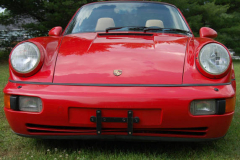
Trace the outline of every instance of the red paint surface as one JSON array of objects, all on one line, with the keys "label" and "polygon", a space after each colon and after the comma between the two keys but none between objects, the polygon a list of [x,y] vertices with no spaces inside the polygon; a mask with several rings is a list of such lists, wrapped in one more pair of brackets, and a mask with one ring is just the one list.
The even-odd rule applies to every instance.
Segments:
[{"label": "red paint surface", "polygon": [[28,40],[30,42],[35,43],[41,45],[42,51],[42,52],[44,55],[43,63],[41,68],[40,68],[38,72],[29,77],[23,77],[16,75],[10,66],[10,75],[9,79],[17,81],[22,81],[41,82],[52,82],[53,78],[54,71],[56,60],[62,37],[52,36],[50,37],[41,37]]},{"label": "red paint surface", "polygon": [[203,38],[216,38],[217,36],[217,32],[214,30],[208,27],[202,27],[200,30],[200,37]]},{"label": "red paint surface", "polygon": [[50,30],[48,34],[50,36],[60,36],[62,33],[62,27],[58,26],[59,27],[55,27]]},{"label": "red paint surface", "polygon": [[198,60],[195,58],[198,58],[198,55],[200,51],[203,46],[209,43],[219,43],[209,38],[197,38],[191,37],[193,38],[190,38],[186,51],[185,62],[183,77],[183,84],[198,84],[205,83],[209,84],[222,83],[226,83],[231,82],[231,68],[232,62],[231,60],[229,68],[224,74],[220,75],[220,78],[214,78],[214,76],[213,76],[209,78],[209,74],[207,78],[205,74],[204,76],[205,71],[202,68],[198,67],[197,66]]},{"label": "red paint surface", "polygon": [[[108,84],[106,83],[119,84],[182,84],[182,74],[184,63],[185,51],[188,38],[187,36],[176,35],[172,34],[155,34],[152,36],[144,36],[136,34],[136,36],[131,36],[127,35],[121,36],[117,35],[101,36],[96,33],[83,33],[79,34],[72,34],[64,37],[59,51],[58,58],[55,70],[54,83],[101,83]],[[117,69],[122,70],[122,76],[116,77],[112,72]]]}]

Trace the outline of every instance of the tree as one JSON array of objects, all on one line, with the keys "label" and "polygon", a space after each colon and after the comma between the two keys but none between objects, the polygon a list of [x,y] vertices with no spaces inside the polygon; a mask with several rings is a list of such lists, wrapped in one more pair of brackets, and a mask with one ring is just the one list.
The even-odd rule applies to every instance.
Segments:
[{"label": "tree", "polygon": [[62,26],[64,29],[73,15],[77,10],[79,8],[83,5],[90,2],[92,2],[95,0],[23,0],[25,1],[19,0],[1,0],[1,2],[0,7],[5,8],[9,11],[9,15],[8,17],[1,15],[0,18],[0,22],[5,24],[16,23],[17,23],[26,17],[30,17],[34,19],[37,23],[31,23],[24,26],[24,28],[28,30],[33,35],[37,36],[46,35],[49,29],[50,29],[56,26]]},{"label": "tree", "polygon": [[223,43],[229,48],[233,48],[236,53],[240,54],[240,48],[239,44],[240,38],[240,0],[219,0],[215,2],[217,3],[215,4],[222,5],[229,5],[229,8],[226,13],[227,13],[225,19],[224,27],[221,29],[219,29],[219,30],[221,34],[220,34],[218,39]]},{"label": "tree", "polygon": [[221,42],[229,48],[234,49],[236,53],[240,53],[239,40],[240,42],[240,0],[185,0],[181,1],[175,0],[163,0],[166,2],[174,4],[181,10],[188,22],[195,36],[199,36],[199,29],[204,26],[212,28],[218,32],[218,36],[216,40]]}]

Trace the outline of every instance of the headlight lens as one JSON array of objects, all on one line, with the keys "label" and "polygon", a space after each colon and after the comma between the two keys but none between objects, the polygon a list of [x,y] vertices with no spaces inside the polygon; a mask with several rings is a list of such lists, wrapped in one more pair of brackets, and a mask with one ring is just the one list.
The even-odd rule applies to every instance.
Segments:
[{"label": "headlight lens", "polygon": [[40,52],[38,48],[35,44],[29,42],[25,42],[17,46],[13,51],[10,58],[11,58],[11,64],[14,70],[18,72],[19,73],[28,73],[34,70],[38,65],[40,61]]},{"label": "headlight lens", "polygon": [[228,68],[230,63],[230,59],[229,55],[227,51],[222,45],[215,43],[211,43],[206,45],[201,49],[199,56],[199,61],[201,66],[206,72],[211,74],[214,75],[219,75],[225,72]]}]

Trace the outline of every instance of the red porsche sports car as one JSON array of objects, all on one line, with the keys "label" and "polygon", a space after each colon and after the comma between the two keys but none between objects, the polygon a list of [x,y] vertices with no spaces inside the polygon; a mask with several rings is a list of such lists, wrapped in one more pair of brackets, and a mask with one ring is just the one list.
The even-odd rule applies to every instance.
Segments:
[{"label": "red porsche sports car", "polygon": [[187,141],[200,141],[217,139],[225,136],[230,125],[234,113],[236,94],[236,84],[233,65],[228,49],[222,44],[212,39],[217,36],[217,32],[210,28],[204,27],[200,29],[200,39],[194,36],[188,24],[178,8],[170,4],[153,2],[121,2],[100,2],[88,4],[79,9],[63,32],[61,27],[56,27],[49,31],[49,36],[30,39],[20,43],[12,50],[9,60],[10,70],[9,82],[4,89],[4,108],[7,119],[13,131],[18,135],[37,138],[54,138],[113,139]]}]

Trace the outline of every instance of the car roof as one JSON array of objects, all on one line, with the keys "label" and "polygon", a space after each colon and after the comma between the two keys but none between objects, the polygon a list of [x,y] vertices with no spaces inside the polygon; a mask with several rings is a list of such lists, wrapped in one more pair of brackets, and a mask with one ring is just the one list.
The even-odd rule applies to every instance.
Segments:
[{"label": "car roof", "polygon": [[118,0],[120,1],[116,0],[114,1],[102,1],[89,3],[84,5],[84,6],[87,5],[99,3],[130,3],[128,2],[135,3],[155,3],[160,4],[167,5],[177,8],[176,6],[165,2],[161,2],[151,1],[143,1],[135,0],[137,1],[133,0]]}]

